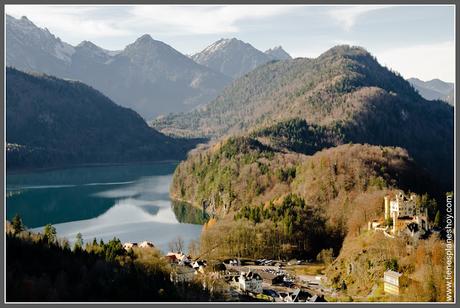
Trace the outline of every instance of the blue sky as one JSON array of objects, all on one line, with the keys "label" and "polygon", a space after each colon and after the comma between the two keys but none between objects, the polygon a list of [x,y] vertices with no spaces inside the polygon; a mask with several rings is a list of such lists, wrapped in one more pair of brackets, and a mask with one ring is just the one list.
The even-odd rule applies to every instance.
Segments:
[{"label": "blue sky", "polygon": [[38,26],[47,28],[62,40],[75,45],[84,40],[89,40],[106,49],[120,50],[143,34],[148,33],[154,38],[163,41],[185,54],[192,54],[203,49],[208,45],[221,38],[235,37],[250,43],[256,48],[263,50],[280,45],[294,57],[315,57],[336,44],[347,44],[363,46],[377,57],[381,63],[399,72],[405,77],[417,77],[423,80],[438,78],[447,81],[455,81],[455,6],[395,6],[373,5],[351,6],[326,6],[248,5],[208,6],[198,5],[190,6],[154,5],[132,6],[82,6],[6,5],[6,13],[16,17],[26,16]]}]

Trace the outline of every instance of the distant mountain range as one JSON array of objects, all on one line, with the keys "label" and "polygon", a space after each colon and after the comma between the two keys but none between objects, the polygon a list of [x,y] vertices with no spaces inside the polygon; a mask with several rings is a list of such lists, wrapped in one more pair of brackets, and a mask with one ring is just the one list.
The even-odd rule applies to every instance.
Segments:
[{"label": "distant mountain range", "polygon": [[167,44],[153,39],[148,35],[144,35],[121,51],[109,51],[101,48],[90,42],[85,41],[75,47],[62,41],[47,30],[38,27],[25,17],[18,19],[6,15],[6,64],[21,70],[41,72],[63,78],[79,80],[96,88],[120,105],[134,109],[146,119],[150,119],[162,114],[191,110],[195,107],[206,103],[217,96],[220,90],[231,81],[229,77],[196,63]]},{"label": "distant mountain range", "polygon": [[[389,146],[398,146],[404,148],[424,167],[430,170],[435,177],[452,188],[453,148],[453,107],[445,103],[438,101],[428,101],[421,97],[406,80],[383,67],[364,49],[359,47],[337,46],[325,52],[315,59],[302,58],[271,63],[260,66],[234,82],[222,92],[220,96],[203,108],[182,114],[172,115],[152,123],[154,127],[165,133],[174,135],[219,137],[231,134],[254,134],[272,146],[285,148],[310,154],[320,149],[322,145],[326,147],[350,142]],[[306,122],[291,122],[295,119],[302,119]]]},{"label": "distant mountain range", "polygon": [[122,50],[112,51],[104,49],[89,41],[84,41],[74,47],[50,33],[48,29],[38,27],[25,17],[19,19],[6,15],[6,65],[28,72],[41,72],[61,78],[79,80],[99,90],[120,105],[134,109],[147,120],[170,113],[185,112],[206,104],[217,96],[219,92],[235,78],[240,77],[258,66],[273,60],[282,60],[292,58],[279,46],[268,50],[264,53],[249,44],[236,39],[222,39],[209,46],[201,52],[189,57],[182,54],[170,46],[147,35],[142,36]]},{"label": "distant mountain range", "polygon": [[7,67],[6,74],[6,120],[7,166],[8,170],[28,168],[56,167],[80,164],[134,162],[179,159],[184,158],[187,152],[197,144],[194,140],[185,140],[168,137],[149,127],[137,113],[130,109],[117,105],[101,93],[80,82],[68,81],[45,75],[29,74]]},{"label": "distant mountain range", "polygon": [[417,78],[410,78],[406,80],[425,98],[429,100],[443,100],[447,102],[452,105],[454,105],[454,83],[445,82],[439,79],[435,79],[427,81],[423,81]]},{"label": "distant mountain range", "polygon": [[220,72],[235,79],[242,76],[252,70],[261,65],[273,60],[280,60],[291,59],[290,55],[283,50],[281,46],[267,50],[265,53],[257,49],[251,45],[235,38],[229,39],[221,39],[210,45],[200,52],[190,56],[196,62]]},{"label": "distant mountain range", "polygon": [[274,59],[279,60],[288,60],[293,58],[280,46],[278,46],[273,48],[272,48],[265,51],[266,54],[270,56]]},{"label": "distant mountain range", "polygon": [[[383,67],[364,49],[359,47],[335,46],[315,59],[299,58],[293,59],[280,46],[263,52],[236,38],[219,40],[193,56],[187,57],[166,44],[145,34],[121,51],[108,51],[88,41],[84,41],[75,47],[62,41],[47,30],[39,28],[26,18],[17,19],[6,16],[7,65],[23,70],[43,72],[63,78],[79,80],[95,88],[120,105],[134,109],[147,120],[162,115],[151,123],[153,127],[165,134],[192,137],[220,137],[231,134],[249,135],[263,140],[272,147],[310,154],[322,148],[350,142],[403,147],[419,162],[437,177],[450,184],[453,161],[453,107],[439,101],[428,101],[421,96],[439,94],[453,98],[453,85],[436,79],[425,83],[417,79],[406,80]],[[127,156],[111,156],[110,152],[117,153],[140,146],[139,133],[148,147],[129,155],[135,160],[147,157],[175,157],[189,146],[138,123],[124,119],[126,124],[107,123],[107,127],[92,126],[95,122],[86,122],[89,113],[76,97],[59,96],[60,87],[65,95],[72,89],[87,89],[80,94],[85,100],[111,100],[83,84],[42,76],[30,83],[33,77],[23,77],[9,84],[7,117],[9,121],[7,141],[29,149],[46,149],[49,153],[56,152],[57,161],[78,161],[67,153],[57,153],[55,149],[65,149],[87,161],[124,160]],[[99,146],[97,142],[88,151],[81,138],[96,137],[102,144],[109,140],[122,144],[122,142],[108,138],[99,139],[97,132],[111,131],[115,137],[125,125],[138,125],[129,137],[135,144],[126,143],[126,147],[116,148],[109,141],[98,158],[85,157],[86,153],[95,153]],[[45,96],[58,101],[72,101],[75,118],[66,119],[73,130],[84,132],[71,138],[59,135],[69,128],[57,120],[62,110],[50,118],[48,109],[55,106],[48,102],[42,102]],[[53,132],[44,124],[60,123],[64,126]],[[111,111],[101,115],[100,123],[105,123],[105,117],[114,118]],[[20,71],[8,70],[11,76],[21,76]],[[80,140],[76,149],[68,140]],[[32,97],[24,96],[28,88],[32,88]],[[14,98],[22,105],[15,111]],[[157,149],[149,148],[151,144],[159,145]],[[85,133],[86,126],[95,130]],[[37,136],[31,134],[46,129]],[[50,94],[47,87],[55,88]],[[21,117],[22,107],[26,112]],[[62,118],[69,116],[64,111]]]}]

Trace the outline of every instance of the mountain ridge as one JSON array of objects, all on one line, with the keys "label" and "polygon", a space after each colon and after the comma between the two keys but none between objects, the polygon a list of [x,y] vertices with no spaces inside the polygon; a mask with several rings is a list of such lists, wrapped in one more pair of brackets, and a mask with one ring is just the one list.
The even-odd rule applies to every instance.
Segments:
[{"label": "mountain ridge", "polygon": [[200,52],[194,54],[190,57],[196,62],[220,72],[234,79],[242,76],[261,65],[273,60],[279,60],[290,57],[280,46],[274,49],[270,49],[265,52],[260,51],[250,44],[241,40],[234,38],[227,39],[221,38],[221,39],[209,45]]},{"label": "mountain ridge", "polygon": [[[422,167],[429,169],[432,176],[442,182],[445,188],[450,189],[453,183],[453,133],[453,107],[440,101],[428,101],[421,97],[405,79],[379,64],[375,58],[363,48],[342,45],[331,48],[315,59],[297,59],[268,63],[257,68],[248,74],[236,80],[222,92],[220,96],[204,107],[189,113],[168,116],[151,124],[164,133],[173,135],[178,132],[183,135],[196,136],[206,136],[216,138],[227,135],[246,135],[253,131],[297,118],[305,120],[310,125],[315,125],[333,133],[334,145],[351,142],[387,146],[398,146],[406,149]],[[294,136],[283,136],[288,139]]]},{"label": "mountain ridge", "polygon": [[431,80],[425,81],[413,77],[406,80],[426,99],[429,100],[442,100],[447,102],[451,105],[454,105],[454,99],[453,95],[454,91],[454,83],[446,82],[436,78]]},{"label": "mountain ridge", "polygon": [[[230,78],[220,73],[198,64],[163,42],[153,40],[150,36],[142,36],[137,40],[120,51],[108,51],[92,43],[84,41],[75,47],[62,41],[47,30],[38,27],[26,18],[19,19],[6,15],[6,65],[25,71],[34,71],[41,72],[61,78],[76,79],[92,86],[102,92],[117,103],[135,110],[141,114],[145,119],[151,119],[159,115],[174,112],[190,110],[209,101],[217,96],[218,92],[230,82]],[[135,54],[136,49],[139,54]]]},{"label": "mountain ridge", "polygon": [[197,141],[176,139],[165,136],[148,126],[139,114],[130,109],[117,105],[98,91],[78,81],[65,80],[43,74],[29,74],[7,67],[6,72],[6,121],[7,165],[8,170],[15,170],[27,168],[44,168],[84,164],[135,162],[180,159],[195,145]]},{"label": "mountain ridge", "polygon": [[264,52],[265,53],[272,57],[273,59],[278,60],[289,60],[293,58],[281,47],[283,46],[277,46],[273,48],[271,48],[269,49]]}]

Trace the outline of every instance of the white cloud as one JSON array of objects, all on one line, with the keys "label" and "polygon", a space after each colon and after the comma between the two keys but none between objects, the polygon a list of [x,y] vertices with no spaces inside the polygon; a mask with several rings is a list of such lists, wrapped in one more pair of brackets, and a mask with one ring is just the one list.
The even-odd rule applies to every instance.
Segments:
[{"label": "white cloud", "polygon": [[340,6],[329,11],[328,15],[334,19],[347,31],[351,30],[356,23],[359,17],[373,11],[379,10],[391,7],[387,5],[362,5],[360,6]]},{"label": "white cloud", "polygon": [[209,5],[166,5],[106,6],[102,5],[86,6],[52,5],[6,5],[6,13],[18,18],[24,15],[41,27],[47,27],[59,36],[69,37],[70,42],[75,37],[83,37],[88,40],[106,37],[124,37],[146,33],[170,35],[235,33],[239,31],[238,22],[245,20],[257,20],[283,14],[296,8],[289,6],[265,5],[229,5],[225,6]]},{"label": "white cloud", "polygon": [[206,6],[193,5],[187,6],[155,5],[143,5],[132,7],[130,11],[138,23],[148,27],[158,27],[163,30],[168,29],[173,32],[184,34],[205,34],[234,33],[239,31],[238,22],[244,20],[254,20],[266,18],[282,14],[292,10],[293,7],[286,6],[264,5],[250,5]]},{"label": "white cloud", "polygon": [[400,73],[404,78],[415,77],[425,80],[429,80],[438,78],[444,81],[453,82],[455,79],[455,43],[451,41],[439,43],[393,48],[374,53],[380,63]]},{"label": "white cloud", "polygon": [[[86,39],[93,39],[103,37],[117,37],[131,34],[130,29],[120,27],[114,19],[101,16],[94,18],[105,7],[99,6],[80,6],[58,5],[6,5],[5,8],[6,13],[17,18],[26,16],[39,27],[47,27],[53,33],[67,41],[74,43],[78,43],[83,36]],[[73,40],[78,37],[77,41]]]}]

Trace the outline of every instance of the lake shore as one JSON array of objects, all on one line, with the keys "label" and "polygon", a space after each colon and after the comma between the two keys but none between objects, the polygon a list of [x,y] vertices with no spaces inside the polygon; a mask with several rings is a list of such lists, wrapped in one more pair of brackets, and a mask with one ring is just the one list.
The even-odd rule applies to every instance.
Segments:
[{"label": "lake shore", "polygon": [[174,164],[179,164],[182,160],[156,160],[152,161],[143,161],[111,163],[90,163],[76,164],[62,165],[50,167],[36,167],[32,168],[32,167],[9,170],[6,170],[6,176],[10,175],[25,174],[32,172],[42,172],[58,170],[65,169],[71,169],[89,167],[106,167],[115,166],[138,165],[161,164],[165,164],[169,163]]},{"label": "lake shore", "polygon": [[[202,225],[187,221],[180,221],[173,210],[169,193],[169,188],[177,161],[139,164],[127,164],[88,166],[49,172],[36,172],[28,174],[10,176],[7,188],[23,189],[21,194],[11,195],[7,200],[7,216],[9,220],[18,213],[26,225],[31,229],[39,231],[48,223],[55,226],[59,235],[65,237],[72,243],[77,233],[81,233],[85,241],[90,241],[94,238],[106,241],[116,237],[125,242],[140,242],[147,240],[166,251],[169,243],[181,237],[187,245],[192,240],[198,240],[201,233]],[[181,208],[180,214],[187,218],[200,217],[193,208],[189,210]]]}]

